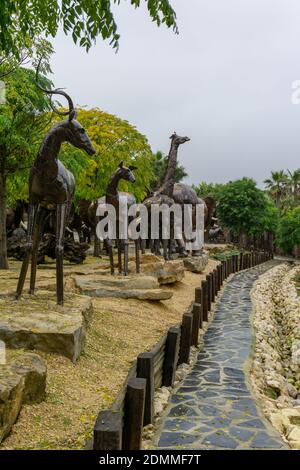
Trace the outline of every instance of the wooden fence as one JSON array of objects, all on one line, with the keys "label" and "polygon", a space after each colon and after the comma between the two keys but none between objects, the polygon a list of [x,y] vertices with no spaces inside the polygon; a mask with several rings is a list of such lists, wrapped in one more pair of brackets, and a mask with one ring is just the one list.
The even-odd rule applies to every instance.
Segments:
[{"label": "wooden fence", "polygon": [[195,300],[183,315],[181,324],[170,327],[167,333],[154,347],[151,351],[141,353],[130,370],[120,392],[116,398],[111,408],[100,412],[96,420],[94,431],[93,450],[137,450],[141,448],[143,426],[153,423],[154,417],[154,391],[162,386],[173,386],[174,382],[176,369],[178,365],[189,362],[190,348],[198,345],[199,330],[202,326],[203,322],[208,320],[208,314],[215,299],[224,282],[228,276],[241,270],[247,269],[271,259],[274,255],[264,252],[251,252],[232,256],[219,264],[195,290]]}]

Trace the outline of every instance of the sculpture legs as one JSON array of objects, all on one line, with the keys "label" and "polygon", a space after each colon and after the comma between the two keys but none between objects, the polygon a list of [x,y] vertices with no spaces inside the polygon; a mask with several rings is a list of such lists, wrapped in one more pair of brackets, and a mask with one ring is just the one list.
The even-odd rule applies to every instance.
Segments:
[{"label": "sculpture legs", "polygon": [[139,240],[135,240],[135,253],[136,269],[136,273],[140,273],[140,254],[139,249],[140,251],[140,245],[142,241],[141,239],[137,239]]},{"label": "sculpture legs", "polygon": [[168,251],[168,241],[167,239],[163,239],[162,241],[163,247],[163,256],[166,261],[169,260]]},{"label": "sculpture legs", "polygon": [[144,239],[140,239],[141,246],[141,250],[142,254],[145,254],[146,250],[146,240]]},{"label": "sculpture legs", "polygon": [[96,257],[100,257],[100,241],[97,236],[96,232],[96,228],[93,229],[94,241],[94,249],[93,256]]},{"label": "sculpture legs", "polygon": [[161,255],[160,248],[160,241],[159,239],[155,239],[154,242],[154,253],[156,256],[160,256]]},{"label": "sculpture legs", "polygon": [[16,294],[16,299],[19,299],[22,293],[26,276],[31,255],[32,251],[32,240],[34,228],[35,228],[36,216],[38,208],[38,204],[30,204],[29,207],[28,218],[27,237],[26,250],[18,282]]},{"label": "sculpture legs", "polygon": [[128,239],[125,239],[124,242],[124,275],[127,276],[128,274],[128,245],[129,247]]},{"label": "sculpture legs", "polygon": [[119,274],[122,274],[122,245],[121,240],[117,239],[117,244],[118,260],[118,270]]},{"label": "sculpture legs", "polygon": [[111,275],[115,274],[114,273],[114,262],[113,251],[112,244],[111,240],[106,239],[106,247],[108,251],[110,262],[111,271]]},{"label": "sculpture legs", "polygon": [[64,243],[64,237],[65,229],[67,214],[67,204],[65,203],[63,204],[58,204],[56,210],[56,284],[57,302],[59,305],[63,305],[64,297],[63,272],[63,265]]},{"label": "sculpture legs", "polygon": [[36,273],[38,253],[38,249],[41,236],[43,229],[44,223],[47,215],[47,211],[43,208],[39,206],[37,211],[36,218],[35,226],[33,232],[32,256],[31,261],[31,268],[30,287],[29,292],[32,296],[34,294],[36,277]]}]

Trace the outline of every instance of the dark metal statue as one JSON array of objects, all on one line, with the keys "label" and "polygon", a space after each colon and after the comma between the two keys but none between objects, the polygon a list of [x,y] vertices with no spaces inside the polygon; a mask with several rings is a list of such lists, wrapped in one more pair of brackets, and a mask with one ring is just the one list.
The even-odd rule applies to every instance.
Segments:
[{"label": "dark metal statue", "polygon": [[[60,95],[66,98],[70,109],[65,112],[59,112],[53,108],[57,114],[68,116],[68,118],[53,125],[44,138],[35,161],[31,169],[29,180],[29,208],[26,253],[22,266],[17,287],[16,298],[19,299],[22,293],[30,259],[31,258],[30,294],[34,294],[35,287],[38,246],[43,229],[43,225],[49,210],[56,210],[56,281],[57,303],[63,305],[64,296],[63,287],[63,264],[64,236],[66,224],[70,211],[72,198],[75,187],[74,175],[69,171],[65,167],[57,157],[63,142],[68,142],[91,155],[96,153],[85,130],[76,119],[76,111],[72,100],[68,94],[60,89],[47,90],[37,85],[42,91],[50,95]],[[36,75],[38,79],[38,67]]]},{"label": "dark metal statue", "polygon": [[[132,205],[136,203],[135,197],[131,193],[118,191],[118,186],[121,179],[133,183],[135,182],[135,178],[133,171],[138,168],[134,166],[125,167],[121,161],[116,171],[112,175],[108,183],[106,190],[106,195],[97,200],[98,204],[111,204],[115,208],[117,220],[117,240],[118,262],[118,268],[119,274],[124,273],[124,275],[128,275],[128,238],[121,240],[118,237],[120,212],[119,214],[119,206],[120,196],[125,198],[128,208]],[[110,260],[111,274],[114,274],[114,264],[112,244],[112,240],[106,240]],[[139,245],[139,240],[135,240],[136,273],[140,273]],[[122,267],[122,252],[124,249],[124,264]],[[95,219],[96,217],[96,210],[95,212]]]},{"label": "dark metal statue", "polygon": [[[170,149],[168,157],[168,164],[162,185],[157,188],[153,194],[146,198],[143,202],[147,209],[149,214],[151,213],[151,207],[153,204],[158,205],[166,204],[170,207],[175,203],[174,196],[174,192],[175,178],[179,146],[189,141],[191,139],[187,136],[183,137],[177,135],[175,131],[170,137],[171,141]],[[171,250],[174,234],[174,228],[171,220],[171,237],[170,241],[162,239],[161,233],[159,240],[151,240],[151,244],[153,247],[154,254],[160,254],[160,243],[163,247],[163,255],[165,260],[169,260],[171,257]],[[182,256],[187,256],[184,244],[182,240],[176,240],[179,247],[180,252]]]}]

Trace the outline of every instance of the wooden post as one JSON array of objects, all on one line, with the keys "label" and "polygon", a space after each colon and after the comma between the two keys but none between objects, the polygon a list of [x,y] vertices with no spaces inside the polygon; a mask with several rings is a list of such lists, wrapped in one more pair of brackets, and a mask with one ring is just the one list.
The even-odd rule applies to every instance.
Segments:
[{"label": "wooden post", "polygon": [[137,358],[137,377],[146,379],[146,390],[145,401],[144,422],[144,426],[152,423],[154,415],[154,357],[153,353],[149,352],[145,352],[140,354]]},{"label": "wooden post", "polygon": [[123,425],[122,420],[122,413],[110,410],[106,410],[100,412],[97,417],[94,429],[94,433],[93,450],[122,450],[122,429]]},{"label": "wooden post", "polygon": [[226,277],[226,265],[225,261],[222,261],[222,284],[225,281]]},{"label": "wooden post", "polygon": [[226,263],[226,277],[229,277],[230,273],[229,264],[229,258],[227,258]]},{"label": "wooden post", "polygon": [[217,283],[218,287],[218,291],[220,291],[222,283],[222,278],[221,265],[218,265],[217,268],[217,277],[218,281]]},{"label": "wooden post", "polygon": [[215,300],[215,282],[214,271],[210,273],[211,281],[211,296],[212,304]]},{"label": "wooden post", "polygon": [[137,450],[141,449],[142,436],[144,416],[145,399],[146,389],[146,379],[138,378],[131,378],[128,382],[125,398],[124,411],[124,420],[123,435],[122,450]]},{"label": "wooden post", "polygon": [[183,314],[182,320],[181,331],[181,337],[180,344],[179,359],[178,364],[184,363],[188,363],[189,361],[190,350],[192,329],[193,315],[189,312]]},{"label": "wooden post", "polygon": [[201,304],[202,300],[202,296],[201,287],[196,287],[195,290],[195,302]]},{"label": "wooden post", "polygon": [[217,265],[216,270],[216,282],[217,294],[220,290],[220,286],[221,288],[220,281],[220,270],[219,265]]},{"label": "wooden post", "polygon": [[217,297],[218,291],[218,275],[217,268],[215,268],[213,272],[214,280],[214,296]]},{"label": "wooden post", "polygon": [[180,336],[181,330],[179,326],[177,327],[170,327],[168,331],[167,336],[165,348],[165,353],[163,367],[163,371],[162,386],[173,386],[175,378],[176,369],[178,361],[179,356]]},{"label": "wooden post", "polygon": [[195,303],[193,305],[192,315],[193,317],[192,326],[191,345],[196,346],[198,346],[198,341],[200,324],[202,327],[201,314],[201,304]]},{"label": "wooden post", "polygon": [[207,286],[207,291],[208,307],[208,311],[210,311],[211,307],[211,278],[209,274],[206,276]]},{"label": "wooden post", "polygon": [[202,296],[202,315],[203,321],[208,321],[208,285],[207,280],[203,280],[201,284]]},{"label": "wooden post", "polygon": [[240,253],[240,270],[243,270],[243,253]]}]

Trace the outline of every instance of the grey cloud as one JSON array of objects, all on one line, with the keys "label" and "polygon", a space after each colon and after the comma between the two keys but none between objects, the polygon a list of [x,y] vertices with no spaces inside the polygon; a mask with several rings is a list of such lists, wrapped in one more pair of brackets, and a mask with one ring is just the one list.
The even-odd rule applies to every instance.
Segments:
[{"label": "grey cloud", "polygon": [[178,16],[180,35],[175,35],[164,27],[158,28],[148,20],[144,7],[136,11],[125,3],[116,10],[121,35],[120,50],[118,54],[101,41],[88,53],[73,45],[71,39],[61,34],[54,41],[56,53],[53,59],[54,79],[56,86],[65,86],[80,105],[96,106],[127,119],[147,135],[154,151],[159,149],[168,152],[170,132],[191,136],[191,141],[180,148],[180,160],[187,169],[190,182],[196,183],[202,180],[223,182],[244,176],[251,176],[261,183],[269,174],[271,169],[300,168],[300,106],[292,105],[290,101],[292,80],[300,79],[300,29],[299,25],[300,3],[296,0],[172,0]]}]

